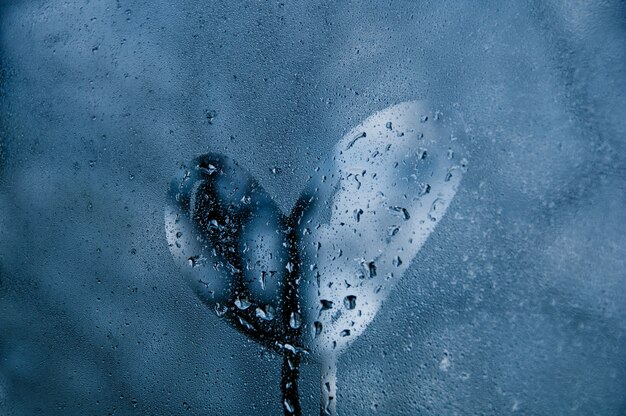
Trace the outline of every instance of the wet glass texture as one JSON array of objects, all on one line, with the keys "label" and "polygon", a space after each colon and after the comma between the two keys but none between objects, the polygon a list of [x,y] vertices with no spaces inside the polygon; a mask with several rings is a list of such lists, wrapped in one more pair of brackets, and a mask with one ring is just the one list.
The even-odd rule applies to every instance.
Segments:
[{"label": "wet glass texture", "polygon": [[626,8],[621,1],[465,2],[172,1],[82,0],[73,1],[3,0],[0,4],[0,415],[43,415],[622,415],[626,413]]}]

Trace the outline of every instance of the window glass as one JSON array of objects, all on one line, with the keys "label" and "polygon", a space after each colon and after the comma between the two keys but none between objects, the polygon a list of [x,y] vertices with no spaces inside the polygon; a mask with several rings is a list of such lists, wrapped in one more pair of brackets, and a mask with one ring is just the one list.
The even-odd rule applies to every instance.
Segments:
[{"label": "window glass", "polygon": [[235,415],[320,414],[320,406],[337,415],[468,415],[473,414],[622,415],[626,410],[626,266],[625,84],[626,48],[623,2],[388,2],[252,1],[4,0],[0,5],[0,415]]}]

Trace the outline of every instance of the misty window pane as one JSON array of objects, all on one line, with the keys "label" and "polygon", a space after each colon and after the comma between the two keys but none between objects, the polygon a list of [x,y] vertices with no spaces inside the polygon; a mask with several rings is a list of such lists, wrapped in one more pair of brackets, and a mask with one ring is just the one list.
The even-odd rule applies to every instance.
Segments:
[{"label": "misty window pane", "polygon": [[623,2],[407,2],[233,1],[3,0],[0,4],[0,415],[317,415],[320,411],[338,415],[623,415],[626,411],[626,227],[626,76],[626,9]]}]

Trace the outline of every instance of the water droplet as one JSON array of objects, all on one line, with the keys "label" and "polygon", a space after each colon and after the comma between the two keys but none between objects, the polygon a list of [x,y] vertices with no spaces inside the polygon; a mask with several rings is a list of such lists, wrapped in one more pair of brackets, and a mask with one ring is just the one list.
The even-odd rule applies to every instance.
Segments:
[{"label": "water droplet", "polygon": [[325,299],[321,299],[320,301],[321,305],[321,311],[323,311],[328,310],[333,308],[333,302]]},{"label": "water droplet", "polygon": [[302,323],[302,319],[299,313],[295,312],[291,312],[290,319],[289,323],[291,328],[296,329],[300,327]]},{"label": "water droplet", "polygon": [[392,122],[390,121],[386,123],[385,127],[390,130],[392,130]]},{"label": "water droplet", "polygon": [[276,344],[281,348],[291,352],[295,354],[303,353],[305,354],[309,353],[309,351],[303,348],[294,346],[294,345],[287,343],[283,344],[279,343]]},{"label": "water droplet", "polygon": [[216,172],[218,170],[217,169],[214,165],[210,164],[207,164],[207,166],[198,166],[198,168],[200,171],[202,173],[208,176],[209,176]]},{"label": "water droplet", "polygon": [[397,256],[393,259],[392,264],[396,267],[398,267],[403,263],[400,257],[398,256]]},{"label": "water droplet", "polygon": [[401,216],[404,220],[408,220],[410,219],[410,215],[407,209],[403,207],[397,206],[393,206],[388,208],[390,209],[390,210],[401,215]]},{"label": "water droplet", "polygon": [[251,303],[245,298],[237,298],[234,303],[235,303],[236,307],[241,310],[244,310],[251,306]]},{"label": "water droplet", "polygon": [[[326,405],[324,411],[326,416],[327,415],[331,415],[333,414],[333,410],[332,410],[334,406],[332,402],[334,401],[334,397],[330,396],[328,398],[328,404]],[[336,345],[336,342],[335,343]],[[333,347],[334,349],[334,346]]]},{"label": "water droplet", "polygon": [[285,268],[287,269],[289,273],[292,273],[294,269],[294,264],[290,262],[288,262]]},{"label": "water droplet", "polygon": [[426,115],[424,115],[420,117],[420,122],[422,123],[426,123],[424,122],[428,121],[428,116]]},{"label": "water droplet", "polygon": [[359,208],[354,210],[354,217],[357,222],[361,221],[360,220],[361,215],[363,214],[363,210]]},{"label": "water droplet", "polygon": [[350,336],[350,331],[349,329],[345,329],[341,331],[340,334],[341,337],[345,337]]},{"label": "water droplet", "polygon": [[245,327],[247,330],[254,331],[255,329],[251,324],[241,317],[238,317],[238,319],[241,325]]},{"label": "water droplet", "polygon": [[289,413],[294,413],[295,411],[295,409],[289,400],[290,399],[285,399],[283,403],[285,410]]},{"label": "water droplet", "polygon": [[368,271],[369,278],[372,278],[376,276],[376,266],[374,261],[370,261],[365,263],[366,269],[367,273]]},{"label": "water droplet", "polygon": [[445,372],[447,372],[449,369],[451,365],[451,361],[450,360],[448,351],[444,350],[444,354],[439,364],[439,369]]},{"label": "water droplet", "polygon": [[228,309],[226,306],[219,303],[216,303],[214,309],[218,317],[222,317],[227,311]]},{"label": "water droplet", "polygon": [[272,174],[277,175],[281,173],[283,171],[278,167],[272,167],[270,170]]},{"label": "water droplet", "polygon": [[259,318],[268,321],[273,320],[275,315],[275,309],[270,305],[266,305],[265,308],[257,307],[255,311],[255,315]]},{"label": "water droplet", "polygon": [[343,302],[346,309],[351,310],[355,309],[356,305],[356,301],[357,297],[353,295],[349,295],[344,298]]},{"label": "water droplet", "polygon": [[428,214],[428,217],[434,222],[438,220],[439,218],[443,213],[445,205],[445,201],[441,198],[437,198],[432,204],[430,210]]},{"label": "water droplet", "polygon": [[320,335],[323,327],[321,322],[317,321],[315,321],[313,325],[314,335],[316,337]]},{"label": "water droplet", "polygon": [[206,113],[206,118],[209,124],[212,125],[213,123],[213,121],[217,115],[216,111],[212,110],[207,110]]},{"label": "water droplet", "polygon": [[388,235],[391,236],[389,237],[394,236],[399,232],[400,228],[399,226],[395,225],[388,228]]},{"label": "water droplet", "polygon": [[359,139],[366,137],[366,132],[362,132],[362,133],[358,135],[349,142],[345,149],[346,150],[350,149]]}]

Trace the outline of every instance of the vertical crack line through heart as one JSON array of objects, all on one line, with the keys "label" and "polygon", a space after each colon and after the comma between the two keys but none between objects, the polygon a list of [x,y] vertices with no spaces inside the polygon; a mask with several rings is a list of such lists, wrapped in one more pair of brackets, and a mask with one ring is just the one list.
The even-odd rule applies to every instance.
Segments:
[{"label": "vertical crack line through heart", "polygon": [[284,341],[296,349],[294,350],[288,347],[283,350],[284,358],[281,379],[281,389],[283,397],[283,406],[285,415],[301,416],[301,410],[298,386],[299,366],[302,358],[300,349],[302,326],[293,328],[290,323],[292,314],[300,314],[299,307],[298,288],[300,269],[300,256],[298,245],[297,221],[300,216],[299,204],[295,206],[291,216],[282,220],[280,225],[286,230],[289,262],[292,266],[281,292],[281,299],[284,312],[281,326],[284,330]]},{"label": "vertical crack line through heart", "polygon": [[283,401],[282,405],[286,416],[301,416],[302,412],[300,403],[298,387],[299,367],[301,359],[300,354],[289,351],[284,352],[282,371],[281,374],[281,390]]}]

